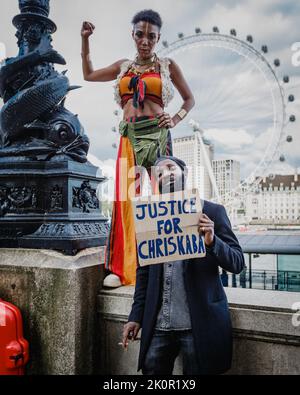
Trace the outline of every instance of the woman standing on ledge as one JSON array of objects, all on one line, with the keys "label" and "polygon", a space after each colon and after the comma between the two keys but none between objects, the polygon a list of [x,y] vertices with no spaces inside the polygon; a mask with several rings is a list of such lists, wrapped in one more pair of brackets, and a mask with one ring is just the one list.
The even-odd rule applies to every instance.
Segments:
[{"label": "woman standing on ledge", "polygon": [[[131,203],[128,197],[128,189],[135,180],[128,177],[128,170],[135,166],[142,166],[149,171],[159,155],[172,155],[172,143],[169,129],[176,126],[194,106],[194,97],[179,67],[171,58],[158,58],[154,51],[156,45],[160,39],[162,22],[160,15],[152,10],[143,10],[135,15],[132,21],[133,26],[132,35],[137,51],[135,60],[122,59],[104,68],[94,70],[90,59],[89,36],[93,34],[95,27],[91,22],[83,22],[81,33],[82,39],[82,62],[83,76],[86,81],[101,82],[116,80],[115,85],[115,100],[123,108],[123,119],[119,127],[121,136],[116,166],[116,187],[111,226],[105,258],[106,268],[119,277],[123,285],[133,285],[135,281],[135,274],[137,263],[137,256],[135,234]],[[173,116],[163,110],[174,96],[173,84],[176,87],[183,100],[182,108]],[[119,167],[120,159],[126,159],[127,163],[126,175],[128,179],[124,186],[120,185],[125,171]]]}]

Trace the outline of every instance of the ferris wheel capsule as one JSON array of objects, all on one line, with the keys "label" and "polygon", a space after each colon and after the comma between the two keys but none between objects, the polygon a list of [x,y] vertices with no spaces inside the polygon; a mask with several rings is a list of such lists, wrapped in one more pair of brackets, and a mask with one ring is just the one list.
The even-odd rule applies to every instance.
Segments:
[{"label": "ferris wheel capsule", "polygon": [[282,162],[286,161],[285,160],[285,156],[282,154],[281,156],[280,154],[279,160]]},{"label": "ferris wheel capsule", "polygon": [[280,65],[280,61],[278,58],[274,60],[274,65],[277,67],[281,66]]},{"label": "ferris wheel capsule", "polygon": [[236,30],[235,29],[231,29],[230,32],[230,33],[232,36],[236,36],[237,34]]},{"label": "ferris wheel capsule", "polygon": [[290,122],[295,122],[296,118],[295,115],[291,115],[289,118]]},{"label": "ferris wheel capsule", "polygon": [[201,29],[198,27],[195,28],[195,33],[197,34],[201,33]]},{"label": "ferris wheel capsule", "polygon": [[283,82],[286,83],[290,82],[289,81],[289,76],[285,75],[283,78]]},{"label": "ferris wheel capsule", "polygon": [[251,43],[253,43],[253,39],[252,35],[247,35],[246,40]]},{"label": "ferris wheel capsule", "polygon": [[293,140],[292,136],[290,135],[288,135],[286,139],[287,142],[292,142]]},{"label": "ferris wheel capsule", "polygon": [[293,102],[295,99],[294,94],[293,96],[292,94],[288,96],[288,100],[289,102]]},{"label": "ferris wheel capsule", "polygon": [[270,180],[274,180],[275,178],[275,174],[274,173],[270,173],[268,177]]},{"label": "ferris wheel capsule", "polygon": [[264,53],[268,53],[268,49],[267,45],[263,45],[261,48],[262,52]]}]

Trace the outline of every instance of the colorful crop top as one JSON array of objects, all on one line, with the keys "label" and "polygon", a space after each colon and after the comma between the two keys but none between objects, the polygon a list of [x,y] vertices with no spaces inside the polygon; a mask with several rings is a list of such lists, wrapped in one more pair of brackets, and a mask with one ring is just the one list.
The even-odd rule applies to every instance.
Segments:
[{"label": "colorful crop top", "polygon": [[114,86],[114,96],[117,103],[123,108],[129,99],[133,98],[133,105],[137,107],[140,105],[143,107],[144,98],[147,98],[161,105],[161,107],[166,107],[174,96],[174,90],[170,75],[169,68],[170,60],[167,58],[158,59],[160,69],[160,73],[154,72],[148,72],[144,73],[139,76],[129,71],[132,61],[129,60],[122,63],[120,72]]},{"label": "colorful crop top", "polygon": [[136,109],[139,106],[144,107],[144,99],[147,98],[157,103],[163,108],[163,105],[161,96],[162,86],[161,78],[159,73],[151,71],[145,72],[139,75],[131,71],[125,73],[121,79],[120,78],[119,88],[121,99],[121,103],[122,109],[129,99],[133,98],[133,105]]}]

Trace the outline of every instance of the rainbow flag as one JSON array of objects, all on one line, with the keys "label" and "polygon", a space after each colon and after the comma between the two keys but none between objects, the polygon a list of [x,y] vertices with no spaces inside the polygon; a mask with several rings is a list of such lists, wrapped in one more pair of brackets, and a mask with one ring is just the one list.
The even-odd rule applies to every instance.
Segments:
[{"label": "rainbow flag", "polygon": [[[121,136],[116,163],[115,196],[113,206],[110,231],[108,236],[105,254],[105,267],[113,273],[119,276],[123,285],[135,285],[136,270],[138,263],[133,209],[130,197],[140,195],[140,185],[137,181],[140,174],[132,174],[132,170],[129,172],[136,164],[132,144],[127,136]],[[163,155],[172,155],[172,144],[170,132],[169,132],[166,152],[162,152]],[[151,183],[154,193],[158,193],[158,187],[152,178]]]}]

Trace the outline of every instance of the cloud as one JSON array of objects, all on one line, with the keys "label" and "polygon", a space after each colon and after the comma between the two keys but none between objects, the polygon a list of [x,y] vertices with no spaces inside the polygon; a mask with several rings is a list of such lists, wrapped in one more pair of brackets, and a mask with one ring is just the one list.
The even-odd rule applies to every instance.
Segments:
[{"label": "cloud", "polygon": [[298,171],[298,175],[300,169],[298,169],[289,164],[285,162],[279,162],[279,161],[275,163],[274,164],[270,170],[269,174],[276,174],[287,175],[291,175],[295,173],[295,171]]},{"label": "cloud", "polygon": [[102,160],[98,158],[94,155],[90,153],[88,155],[88,159],[91,164],[97,167],[102,170],[103,177],[104,176],[108,178],[115,178],[115,173],[116,161],[112,159],[104,160]]},{"label": "cloud", "polygon": [[245,145],[253,145],[253,138],[247,131],[240,129],[235,130],[229,129],[209,129],[205,131],[205,136],[213,142],[217,143],[224,147],[229,147],[232,149],[237,149],[241,148]]},{"label": "cloud", "polygon": [[89,153],[88,156],[88,161],[99,169],[99,175],[106,177],[106,180],[100,184],[100,191],[98,190],[101,194],[101,202],[106,201],[111,202],[114,200],[115,180],[115,175],[116,161],[112,159],[105,160],[101,160],[96,156]]},{"label": "cloud", "polygon": [[[227,145],[228,144],[220,144],[219,141],[215,141],[215,159],[232,159],[240,162],[241,168],[241,176],[243,179],[247,178],[252,174],[259,175],[273,172],[273,168],[287,169],[285,170],[288,171],[292,168],[299,166],[295,163],[279,162],[279,154],[275,156],[271,155],[275,152],[276,144],[276,140],[273,135],[273,130],[269,128],[260,133],[252,142],[251,144],[246,144],[240,147]],[[214,132],[218,140],[222,135],[222,138],[227,135],[225,133],[219,134],[218,130]],[[230,141],[235,139],[232,133]],[[245,133],[241,133],[241,136],[247,136]],[[240,137],[235,136],[235,138],[239,141]],[[270,164],[266,167],[266,163]],[[249,138],[249,134],[247,138]],[[242,141],[243,137],[241,137]]]}]

